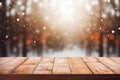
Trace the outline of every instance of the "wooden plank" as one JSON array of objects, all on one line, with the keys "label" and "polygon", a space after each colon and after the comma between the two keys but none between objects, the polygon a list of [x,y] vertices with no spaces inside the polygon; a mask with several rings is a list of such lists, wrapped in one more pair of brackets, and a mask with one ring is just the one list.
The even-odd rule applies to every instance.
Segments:
[{"label": "wooden plank", "polygon": [[12,72],[12,74],[32,74],[33,69],[34,71],[35,65],[20,65],[19,67]]},{"label": "wooden plank", "polygon": [[68,58],[68,59],[72,73],[73,74],[92,74],[92,73],[87,66],[83,61],[81,58]]},{"label": "wooden plank", "polygon": [[98,60],[94,58],[90,59],[91,58],[86,59],[88,58],[82,58],[86,63],[92,71],[94,74],[113,74],[113,72],[102,64],[103,63],[98,62]]},{"label": "wooden plank", "polygon": [[17,58],[12,59],[9,63],[8,63],[0,66],[0,74],[9,74],[10,73],[17,67],[27,59],[28,58],[19,57]]},{"label": "wooden plank", "polygon": [[8,59],[4,57],[1,57],[0,60],[0,64],[3,64],[1,65],[0,66],[0,74],[10,74],[8,73],[17,74],[33,74],[31,73],[36,74],[88,74],[88,75],[93,73],[94,74],[101,74],[99,75],[107,74],[111,74],[113,75],[120,74],[120,58],[118,57],[112,57],[108,58],[104,57],[99,58],[101,57],[96,58],[90,57],[86,58],[88,57],[80,58],[50,58],[42,57],[44,58],[36,57],[32,57],[28,58],[20,57],[16,58],[12,57],[8,57]]},{"label": "wooden plank", "polygon": [[37,70],[41,70],[44,71],[42,70],[51,71],[52,70],[53,64],[54,63],[40,63],[36,69]]},{"label": "wooden plank", "polygon": [[120,64],[120,57],[110,57],[110,59],[114,61],[119,64]]},{"label": "wooden plank", "polygon": [[108,58],[105,57],[103,58],[104,57],[100,58],[101,57],[97,58],[98,60],[108,68],[114,72],[116,74],[120,74],[120,65],[116,63]]},{"label": "wooden plank", "polygon": [[15,58],[13,57],[1,57],[0,60],[0,65],[6,64],[8,62],[13,59]]},{"label": "wooden plank", "polygon": [[53,74],[71,74],[70,65],[69,67],[68,59],[66,58],[55,58],[53,69]]},{"label": "wooden plank", "polygon": [[98,60],[92,57],[86,57],[82,58],[85,62],[98,62]]},{"label": "wooden plank", "polygon": [[62,58],[58,57],[60,58],[55,58],[54,64],[55,62],[55,64],[58,63],[63,64],[61,63],[65,64],[68,64],[68,62],[67,58],[61,57]]},{"label": "wooden plank", "polygon": [[25,61],[22,65],[37,65],[41,58],[39,57],[31,57]]},{"label": "wooden plank", "polygon": [[70,68],[68,67],[54,67],[53,70],[53,74],[71,74]]},{"label": "wooden plank", "polygon": [[53,65],[54,59],[55,58],[49,58],[45,57],[43,58],[42,58],[40,62],[34,71],[33,74],[51,74],[52,72]]},{"label": "wooden plank", "polygon": [[54,66],[59,67],[69,67],[69,64],[64,63],[60,64],[59,63],[55,63]]},{"label": "wooden plank", "polygon": [[40,63],[53,63],[54,62],[54,58],[45,57],[43,58],[42,59]]},{"label": "wooden plank", "polygon": [[30,57],[32,58],[28,58],[25,62],[15,69],[12,73],[15,74],[32,74],[33,70],[35,69],[37,65],[40,61],[41,58],[39,57]]}]

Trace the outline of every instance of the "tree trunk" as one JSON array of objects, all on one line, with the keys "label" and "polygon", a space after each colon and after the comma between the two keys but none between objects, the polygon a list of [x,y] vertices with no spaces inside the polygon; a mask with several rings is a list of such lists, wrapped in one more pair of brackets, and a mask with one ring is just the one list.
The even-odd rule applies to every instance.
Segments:
[{"label": "tree trunk", "polygon": [[102,32],[100,32],[99,45],[99,56],[102,57],[103,57],[103,36]]},{"label": "tree trunk", "polygon": [[0,11],[0,53],[2,57],[6,57],[7,55],[6,46],[5,41],[6,43],[6,28],[7,24],[5,23],[7,18],[6,17],[6,8],[5,4],[6,0],[3,0],[1,1],[3,5],[2,4],[2,9]]},{"label": "tree trunk", "polygon": [[27,8],[26,4],[27,0],[24,1],[25,8],[24,12],[25,14],[23,18],[24,20],[24,24],[25,26],[23,26],[23,57],[26,57],[27,55],[27,49],[26,40],[27,34],[26,29],[26,8]]},{"label": "tree trunk", "polygon": [[[119,37],[118,37],[119,38],[119,46],[118,46],[118,49],[119,50],[118,53],[120,58],[120,30],[118,31],[118,35]],[[120,27],[120,23],[119,22],[120,21],[120,17],[118,18],[118,27]],[[120,10],[120,9],[119,9]],[[120,11],[119,12],[120,12]]]},{"label": "tree trunk", "polygon": [[[102,57],[103,57],[103,51],[104,53],[103,48],[103,33],[104,32],[100,31],[99,44],[99,56]],[[99,4],[100,8],[99,13],[100,14],[99,17],[100,17],[99,20],[99,25],[101,26],[98,26],[102,28],[102,21],[101,23],[102,16],[101,18],[102,13],[101,13],[103,10],[102,4],[103,4],[102,0],[99,0]]]},{"label": "tree trunk", "polygon": [[23,57],[26,57],[27,56],[27,52],[26,39],[26,35],[27,37],[26,32],[26,28],[24,28],[23,37]]}]

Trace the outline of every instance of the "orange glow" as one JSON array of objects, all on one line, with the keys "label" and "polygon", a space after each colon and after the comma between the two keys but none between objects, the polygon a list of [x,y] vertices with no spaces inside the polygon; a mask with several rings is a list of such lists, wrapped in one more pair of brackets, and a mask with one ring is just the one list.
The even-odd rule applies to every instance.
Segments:
[{"label": "orange glow", "polygon": [[40,38],[40,42],[45,43],[47,39],[47,34],[45,32]]},{"label": "orange glow", "polygon": [[94,38],[97,39],[99,39],[100,35],[100,33],[99,32],[95,32],[94,34]]},{"label": "orange glow", "polygon": [[28,45],[32,44],[33,41],[31,39],[27,39],[26,42],[27,46]]},{"label": "orange glow", "polygon": [[115,38],[114,34],[110,34],[110,40],[113,40]]}]

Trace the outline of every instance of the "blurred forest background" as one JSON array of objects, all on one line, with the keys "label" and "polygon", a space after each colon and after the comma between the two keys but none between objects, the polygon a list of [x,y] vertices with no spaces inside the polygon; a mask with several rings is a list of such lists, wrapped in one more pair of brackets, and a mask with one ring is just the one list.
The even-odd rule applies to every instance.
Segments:
[{"label": "blurred forest background", "polygon": [[25,56],[23,57],[30,56],[46,56],[51,57],[58,56],[56,57],[73,56],[101,56],[99,57],[108,56],[120,56],[120,0],[0,0],[0,56]]}]

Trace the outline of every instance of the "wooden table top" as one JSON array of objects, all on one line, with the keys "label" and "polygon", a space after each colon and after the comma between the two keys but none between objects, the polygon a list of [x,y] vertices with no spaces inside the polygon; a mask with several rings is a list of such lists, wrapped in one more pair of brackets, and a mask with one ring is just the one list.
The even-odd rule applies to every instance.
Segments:
[{"label": "wooden table top", "polygon": [[110,58],[104,57],[57,57],[53,58],[43,57],[1,57],[0,60],[0,74],[120,74],[120,58],[118,57],[108,57]]}]

